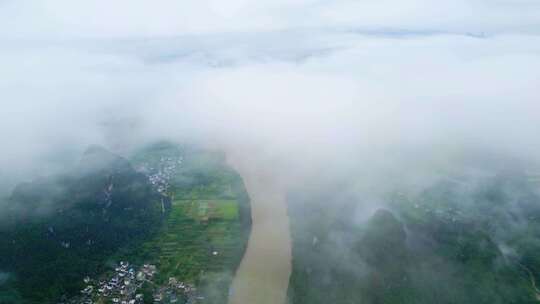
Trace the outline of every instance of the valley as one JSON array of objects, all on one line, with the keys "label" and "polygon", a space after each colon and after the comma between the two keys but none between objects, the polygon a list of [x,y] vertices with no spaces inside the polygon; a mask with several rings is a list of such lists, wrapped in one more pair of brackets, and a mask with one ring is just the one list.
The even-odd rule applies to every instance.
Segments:
[{"label": "valley", "polygon": [[[14,273],[0,289],[1,303],[114,303],[118,302],[153,303],[155,299],[182,301],[190,303],[226,303],[232,278],[244,253],[251,226],[250,203],[241,178],[225,164],[221,153],[160,142],[141,149],[129,157],[129,163],[100,150],[108,161],[103,163],[94,155],[81,165],[90,170],[100,164],[104,166],[105,171],[84,176],[95,176],[95,188],[91,188],[86,177],[66,191],[76,193],[86,191],[85,203],[96,209],[80,209],[84,203],[67,200],[61,213],[52,212],[38,217],[23,208],[17,208],[20,219],[14,221],[14,225],[24,220],[33,226],[32,230],[21,230],[20,226],[9,226],[1,232],[4,237],[0,244],[2,251],[10,254],[0,257],[0,266]],[[145,186],[149,194],[146,204],[151,204],[153,212],[141,214],[144,218],[124,218],[134,211],[134,206],[118,197],[119,185],[122,180],[115,171],[108,171],[109,159],[136,168],[131,174],[146,178]],[[156,270],[150,282],[141,285],[128,294],[98,292],[98,288],[82,279],[88,276],[94,282],[111,280],[115,275],[114,267],[121,261],[125,261],[136,268],[153,264]],[[92,234],[82,239],[72,231],[92,231],[89,225],[95,225],[97,230],[102,224],[94,223],[91,214],[106,225],[112,221],[127,232],[141,231],[140,235],[125,237],[120,236],[107,247],[102,246],[115,234]],[[171,296],[172,291],[166,288],[171,281],[182,282],[197,292],[191,297]],[[26,260],[19,260],[15,267],[9,267],[9,260],[22,250],[28,250],[30,245],[52,250],[31,253]],[[70,231],[61,225],[67,225],[62,215],[74,211],[82,218],[71,218]],[[55,204],[67,198],[63,191],[45,198]],[[50,234],[37,244],[34,240],[42,233]],[[51,273],[46,269],[62,265],[61,270]],[[19,246],[12,246],[19,238],[25,242]],[[24,188],[19,196],[25,198],[29,196]],[[39,189],[52,189],[47,183]],[[52,205],[52,211],[59,205]],[[120,228],[106,228],[114,231]],[[36,189],[33,185],[28,191]],[[66,176],[67,181],[74,179]],[[114,216],[110,210],[116,210]],[[83,295],[77,297],[80,290]],[[152,217],[154,222],[148,222]]]}]

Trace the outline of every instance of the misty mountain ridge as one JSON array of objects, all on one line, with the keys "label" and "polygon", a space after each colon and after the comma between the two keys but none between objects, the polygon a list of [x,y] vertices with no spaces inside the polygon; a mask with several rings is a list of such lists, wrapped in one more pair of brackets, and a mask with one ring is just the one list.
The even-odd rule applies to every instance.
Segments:
[{"label": "misty mountain ridge", "polygon": [[[227,166],[222,153],[204,150],[200,148],[159,141],[134,150],[129,158],[121,157],[100,146],[90,146],[82,155],[78,164],[67,172],[37,179],[17,186],[10,197],[9,219],[0,229],[0,303],[18,304],[51,303],[110,303],[114,297],[133,300],[140,291],[145,294],[143,303],[152,303],[153,295],[161,293],[173,276],[187,284],[196,285],[200,293],[204,293],[210,303],[224,303],[234,273],[239,264],[247,243],[251,225],[249,198],[237,173]],[[132,283],[128,294],[121,294],[120,281],[123,289],[130,284],[122,280],[110,283],[120,261],[127,261],[136,269],[152,263],[157,273],[147,280]],[[199,294],[186,290],[178,291],[178,299],[196,298]],[[102,282],[109,281],[109,289]]]},{"label": "misty mountain ridge", "polygon": [[[17,217],[26,217],[46,215],[52,212],[63,212],[67,209],[79,205],[86,205],[108,209],[112,206],[116,209],[120,208],[140,206],[147,196],[155,196],[145,176],[135,171],[126,159],[112,153],[100,146],[91,146],[84,153],[79,163],[74,169],[62,174],[39,178],[31,182],[23,183],[16,186],[9,199],[11,209]],[[137,193],[129,202],[125,200],[127,193],[133,190]]]},{"label": "misty mountain ridge", "polygon": [[126,159],[114,154],[99,146],[92,146],[86,150],[76,168],[66,173],[37,179],[33,182],[18,184],[9,199],[8,219],[0,232],[0,252],[0,269],[16,274],[15,284],[23,294],[41,298],[59,297],[53,294],[47,295],[48,288],[36,290],[31,286],[48,286],[60,284],[63,290],[78,288],[81,276],[103,269],[103,257],[108,256],[120,248],[150,233],[158,228],[162,215],[161,195],[155,191],[145,175],[135,171]]},{"label": "misty mountain ridge", "polygon": [[128,160],[113,153],[101,146],[97,145],[91,145],[85,150],[77,167],[75,170],[80,174],[88,174],[98,172],[106,172],[110,174],[126,171],[133,170]]},{"label": "misty mountain ridge", "polygon": [[[414,187],[407,185],[396,188],[394,184],[382,185],[388,192],[375,194],[367,190],[347,189],[347,186],[322,188],[317,191],[298,191],[289,202],[293,240],[293,271],[289,287],[289,295],[292,303],[433,303],[487,303],[535,303],[540,295],[535,286],[540,280],[540,241],[540,184],[533,166],[527,167],[513,160],[503,159],[496,163],[481,162],[475,163],[469,161],[454,163],[449,170],[433,170],[437,176]],[[414,172],[404,172],[403,176],[414,176]]]}]

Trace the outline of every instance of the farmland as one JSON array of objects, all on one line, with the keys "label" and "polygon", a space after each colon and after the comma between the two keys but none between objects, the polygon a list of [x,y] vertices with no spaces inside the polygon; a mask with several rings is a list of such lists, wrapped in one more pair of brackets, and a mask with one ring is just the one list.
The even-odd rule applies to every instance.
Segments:
[{"label": "farmland", "polygon": [[[194,284],[200,288],[205,296],[205,303],[227,303],[228,291],[234,273],[240,262],[244,252],[249,234],[250,220],[249,202],[240,177],[222,164],[219,154],[187,151],[180,151],[175,155],[173,146],[167,146],[163,149],[156,149],[154,153],[145,150],[145,158],[137,158],[143,165],[146,158],[153,163],[147,167],[158,168],[160,160],[182,158],[182,165],[170,174],[167,185],[167,196],[172,199],[165,219],[158,232],[151,238],[143,243],[120,254],[118,258],[132,261],[136,263],[154,263],[158,268],[157,283],[164,283],[171,277]],[[155,153],[161,153],[163,157],[157,157]]]},{"label": "farmland", "polygon": [[[178,280],[197,288],[197,303],[223,303],[227,301],[230,283],[243,255],[251,228],[250,205],[242,180],[236,172],[226,166],[222,153],[161,142],[141,148],[124,158],[113,154],[101,148],[91,148],[79,166],[66,174],[25,185],[21,185],[11,198],[14,206],[20,201],[22,207],[51,201],[60,211],[40,217],[33,217],[31,213],[35,208],[22,208],[20,225],[12,225],[0,231],[0,250],[10,254],[0,255],[0,266],[4,266],[0,275],[0,303],[86,303],[89,298],[97,303],[114,301],[116,293],[111,291],[106,296],[102,291],[98,296],[84,279],[91,276],[92,280],[113,282],[94,289],[117,288],[112,279],[119,275],[115,268],[123,260],[137,269],[146,264],[156,265],[157,271],[150,284],[146,284],[145,301],[152,301],[152,296],[163,294],[162,289],[171,281]],[[59,193],[53,191],[58,184],[67,191]],[[82,290],[87,290],[85,299],[80,298]],[[27,259],[15,258],[23,254]]]}]

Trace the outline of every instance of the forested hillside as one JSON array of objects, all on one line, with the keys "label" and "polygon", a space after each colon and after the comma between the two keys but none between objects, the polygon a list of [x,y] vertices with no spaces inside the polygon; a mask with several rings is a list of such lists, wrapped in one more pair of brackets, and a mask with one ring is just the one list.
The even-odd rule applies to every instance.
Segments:
[{"label": "forested hillside", "polygon": [[152,289],[145,285],[145,303],[152,302],[153,296],[162,296],[162,287],[172,278],[197,286],[207,299],[205,303],[224,303],[232,277],[243,255],[250,229],[249,201],[240,177],[225,165],[223,154],[164,142],[160,142],[140,148],[126,158],[113,154],[101,147],[93,146],[86,151],[77,167],[63,174],[43,178],[17,185],[8,200],[9,214],[0,229],[0,303],[85,303],[89,300],[100,303],[110,303],[114,297],[92,294],[79,298],[80,291],[87,287],[84,278],[89,277],[101,282],[112,274],[120,261],[127,261],[139,267],[147,263],[156,264],[156,275],[152,282]]},{"label": "forested hillside", "polygon": [[86,275],[103,271],[107,257],[123,246],[138,239],[143,238],[158,228],[162,215],[159,193],[154,190],[145,175],[135,171],[127,160],[111,153],[100,147],[91,147],[85,152],[77,168],[65,174],[43,178],[31,182],[18,185],[14,190],[9,200],[9,222],[2,228],[0,240],[0,268],[13,274],[14,288],[27,299],[32,302],[57,300],[63,294],[68,294],[78,291],[82,284],[82,278]]},{"label": "forested hillside", "polygon": [[[293,273],[290,280],[289,297],[293,304],[314,303],[427,303],[485,304],[504,303],[537,303],[538,292],[533,285],[540,280],[540,195],[538,181],[534,174],[511,165],[501,169],[469,167],[439,176],[419,189],[396,189],[376,198],[368,196],[363,200],[354,195],[323,190],[307,195],[301,192],[291,195],[289,202],[293,240]],[[376,200],[376,209],[370,209],[371,200]]]}]

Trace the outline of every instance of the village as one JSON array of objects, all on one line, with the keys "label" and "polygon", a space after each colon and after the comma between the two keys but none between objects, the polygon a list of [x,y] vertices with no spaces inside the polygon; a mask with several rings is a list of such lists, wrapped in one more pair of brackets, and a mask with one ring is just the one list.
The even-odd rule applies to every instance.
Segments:
[{"label": "village", "polygon": [[84,278],[85,287],[80,291],[81,295],[69,300],[63,300],[57,304],[141,304],[145,303],[164,304],[168,303],[189,304],[196,304],[205,298],[197,293],[197,289],[191,284],[180,281],[174,277],[168,278],[168,282],[162,285],[153,282],[157,272],[155,265],[145,264],[139,268],[132,265],[128,262],[121,261],[111,274],[106,277],[95,280],[88,277]]},{"label": "village", "polygon": [[[177,277],[159,274],[157,265],[145,264],[141,266],[137,266],[126,261],[122,261],[105,274],[96,280],[89,277],[84,278],[84,287],[76,297],[65,299],[57,304],[145,304],[149,303],[156,304],[176,303],[181,304],[196,304],[205,302],[205,296],[192,284],[183,281]],[[162,210],[165,214],[165,202],[170,195],[170,184],[178,170],[182,166],[184,161],[182,156],[168,157],[163,156],[153,161],[146,161],[136,166],[136,170],[145,174],[155,191],[161,194]],[[219,256],[218,250],[211,250],[211,256]]]},{"label": "village", "polygon": [[183,158],[181,156],[177,157],[161,157],[158,164],[155,164],[157,168],[155,168],[147,163],[143,165],[138,167],[137,170],[146,174],[150,182],[157,192],[166,195],[167,191],[169,187],[169,183],[171,179],[175,173],[177,169],[183,162]]}]

